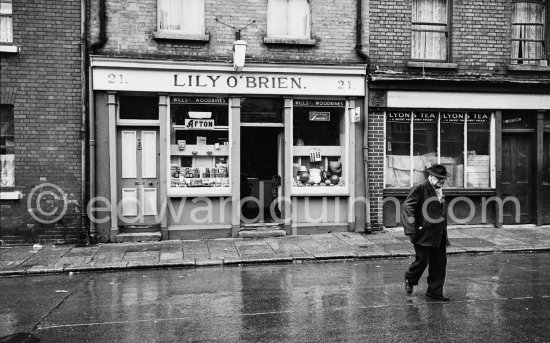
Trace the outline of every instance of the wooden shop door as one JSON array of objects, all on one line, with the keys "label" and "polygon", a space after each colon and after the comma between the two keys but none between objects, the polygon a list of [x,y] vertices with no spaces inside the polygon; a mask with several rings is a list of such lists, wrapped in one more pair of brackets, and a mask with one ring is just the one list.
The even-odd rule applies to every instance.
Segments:
[{"label": "wooden shop door", "polygon": [[117,148],[118,200],[119,204],[118,209],[119,226],[150,226],[159,224],[159,148],[158,129],[152,128],[118,128],[117,133]]},{"label": "wooden shop door", "polygon": [[519,214],[520,214],[519,223],[516,220],[516,212],[517,210],[510,200],[506,202],[503,211],[503,224],[509,224],[532,223],[533,195],[533,167],[532,144],[532,134],[515,134],[503,133],[502,140],[502,174],[500,186],[502,198],[511,197],[515,197],[518,201],[520,205]]}]

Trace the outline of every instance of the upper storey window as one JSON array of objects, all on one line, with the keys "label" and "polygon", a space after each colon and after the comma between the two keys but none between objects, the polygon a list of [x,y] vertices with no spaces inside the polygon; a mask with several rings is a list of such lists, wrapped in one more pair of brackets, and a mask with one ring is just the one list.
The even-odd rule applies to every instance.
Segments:
[{"label": "upper storey window", "polygon": [[0,43],[13,43],[13,34],[12,13],[12,0],[0,0]]},{"label": "upper storey window", "polygon": [[411,57],[413,60],[434,61],[439,61],[446,62],[448,58],[448,6],[446,0],[412,0],[412,42]]},{"label": "upper storey window", "polygon": [[546,14],[548,1],[518,1],[513,3],[512,22],[511,20],[512,30],[512,63],[517,64],[537,64],[538,61],[546,58],[544,44],[545,44]]},{"label": "upper storey window", "polygon": [[307,0],[268,0],[267,36],[271,38],[304,39],[310,39],[310,27],[311,23],[310,10],[310,2]]},{"label": "upper storey window", "polygon": [[158,28],[158,32],[162,34],[183,35],[204,35],[205,25],[204,0],[158,0],[158,18],[157,22]]}]

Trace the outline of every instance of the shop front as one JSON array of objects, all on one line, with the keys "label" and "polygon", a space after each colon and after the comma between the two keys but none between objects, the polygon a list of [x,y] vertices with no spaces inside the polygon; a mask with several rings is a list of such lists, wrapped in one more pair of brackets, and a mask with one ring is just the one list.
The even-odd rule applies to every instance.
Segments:
[{"label": "shop front", "polygon": [[383,150],[383,186],[381,211],[383,215],[383,224],[389,227],[399,225],[399,208],[413,185],[421,182],[427,177],[426,169],[434,163],[444,164],[448,172],[448,178],[444,186],[450,224],[487,224],[491,225],[512,224],[548,224],[549,204],[543,190],[550,184],[547,136],[550,119],[550,98],[547,94],[495,93],[487,92],[386,90],[376,89],[371,92],[370,101],[372,106],[370,117],[377,117],[384,125],[384,139],[378,143]]},{"label": "shop front", "polygon": [[354,230],[355,160],[358,139],[356,127],[360,122],[365,92],[365,66],[247,65],[241,72],[235,72],[231,65],[218,63],[182,63],[167,61],[149,61],[92,57],[93,146],[90,154],[94,162],[92,198],[101,198],[103,212],[98,214],[94,229],[112,241],[122,232],[159,230],[163,239],[184,239],[236,237],[241,229],[249,225],[268,224],[277,226],[288,234],[313,233]]}]

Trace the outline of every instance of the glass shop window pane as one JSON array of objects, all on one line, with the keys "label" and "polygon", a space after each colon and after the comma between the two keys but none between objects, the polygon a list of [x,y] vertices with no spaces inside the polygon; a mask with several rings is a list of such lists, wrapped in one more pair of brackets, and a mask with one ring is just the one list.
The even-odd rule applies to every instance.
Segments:
[{"label": "glass shop window pane", "polygon": [[241,103],[241,122],[246,123],[282,123],[283,103],[283,99],[277,98],[242,98]]},{"label": "glass shop window pane", "polygon": [[[294,145],[299,145],[314,146],[318,145],[325,146],[336,146],[340,145],[340,133],[345,133],[341,121],[344,113],[344,109],[340,108],[299,107],[295,107],[294,112],[293,128],[294,130],[293,140]],[[329,113],[327,120],[312,120],[310,115],[316,115],[313,113]]]},{"label": "glass shop window pane", "polygon": [[135,120],[159,120],[159,101],[158,97],[132,96],[120,96],[119,100],[120,108],[120,119]]},{"label": "glass shop window pane", "polygon": [[415,184],[423,182],[426,178],[426,171],[428,167],[437,162],[437,142],[438,136],[437,131],[438,127],[437,123],[438,119],[438,112],[414,112],[414,123],[413,128],[414,132],[413,137],[413,183]]},{"label": "glass shop window pane", "polygon": [[536,111],[530,111],[532,112],[527,111],[523,112],[513,111],[503,111],[502,116],[502,129],[526,129],[534,127],[534,118],[536,118]]},{"label": "glass shop window pane", "polygon": [[412,115],[411,112],[387,112],[386,119],[386,142],[385,183],[386,187],[406,188],[410,186],[410,171],[411,165],[410,150],[411,144],[410,140],[411,120]]},{"label": "glass shop window pane", "polygon": [[464,185],[464,131],[465,113],[441,112],[441,131],[440,135],[441,139],[440,150],[441,152],[440,163],[446,167],[448,173],[448,177],[444,187],[447,188],[462,188]]},{"label": "glass shop window pane", "polygon": [[490,188],[490,114],[479,114],[476,119],[473,114],[469,114],[467,129],[467,134],[468,138],[467,145],[467,171],[466,169],[467,185],[468,188]]}]

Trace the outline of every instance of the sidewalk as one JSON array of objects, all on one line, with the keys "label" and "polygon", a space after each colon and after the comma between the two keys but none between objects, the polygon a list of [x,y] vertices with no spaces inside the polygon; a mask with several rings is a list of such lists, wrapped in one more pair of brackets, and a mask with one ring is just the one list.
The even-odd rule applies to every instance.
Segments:
[{"label": "sidewalk", "polygon": [[[369,234],[349,233],[336,233],[302,236],[289,236],[278,238],[254,239],[217,239],[190,241],[166,241],[147,243],[113,243],[88,246],[64,245],[45,245],[36,249],[31,246],[16,246],[0,247],[0,276],[129,269],[138,268],[192,267],[257,263],[299,262],[313,260],[342,259],[359,259],[413,256],[414,250],[407,237],[403,235],[402,227]],[[449,227],[449,236],[452,246],[448,248],[448,254],[534,251],[550,251],[550,225],[541,227],[527,226],[509,226],[500,229],[485,227]]]}]

